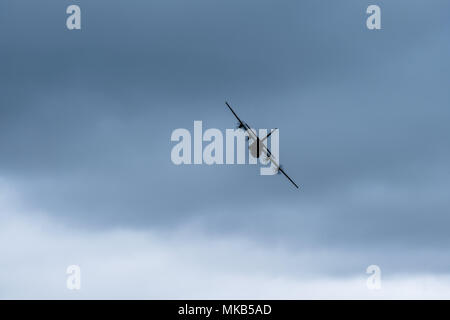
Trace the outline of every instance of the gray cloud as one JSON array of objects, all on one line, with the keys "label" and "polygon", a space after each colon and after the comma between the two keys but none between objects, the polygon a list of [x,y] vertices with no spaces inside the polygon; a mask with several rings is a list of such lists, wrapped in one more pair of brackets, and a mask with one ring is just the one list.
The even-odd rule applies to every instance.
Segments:
[{"label": "gray cloud", "polygon": [[[210,237],[235,236],[266,244],[277,243],[290,250],[325,248],[353,252],[374,251],[373,258],[403,272],[446,272],[448,263],[441,253],[448,249],[449,169],[448,129],[450,72],[448,35],[450,8],[447,2],[420,3],[381,1],[383,30],[372,33],[365,28],[366,1],[317,2],[307,1],[209,2],[211,1],[171,1],[121,3],[79,1],[83,14],[83,28],[79,33],[65,30],[65,7],[72,2],[35,1],[5,1],[0,4],[0,87],[0,178],[21,195],[20,207],[26,212],[43,212],[51,220],[96,232],[118,227],[161,231],[196,224]],[[282,176],[262,177],[255,166],[174,166],[170,160],[170,132],[178,127],[192,128],[194,120],[203,120],[205,127],[229,128],[236,122],[222,102],[229,100],[241,117],[256,127],[280,127],[281,158],[289,174],[303,187],[295,191]],[[353,267],[332,262],[338,272],[351,274]],[[364,267],[367,255],[353,266]],[[395,258],[396,250],[406,252],[401,258]],[[386,248],[394,248],[391,254],[384,254]]]}]

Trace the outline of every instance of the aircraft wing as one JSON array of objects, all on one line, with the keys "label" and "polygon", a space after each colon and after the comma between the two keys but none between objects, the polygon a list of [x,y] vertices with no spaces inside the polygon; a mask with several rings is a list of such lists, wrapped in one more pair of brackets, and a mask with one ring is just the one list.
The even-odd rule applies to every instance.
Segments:
[{"label": "aircraft wing", "polygon": [[275,158],[271,153],[269,149],[263,144],[262,143],[263,152],[266,154],[268,159],[276,166],[278,173],[281,172],[296,188],[300,188],[299,187],[286,173],[281,167],[281,165],[276,162]]},{"label": "aircraft wing", "polygon": [[298,190],[299,187],[285,172],[281,167],[278,167],[278,171],[282,173]]},{"label": "aircraft wing", "polygon": [[245,127],[243,128],[247,129],[245,124],[237,115],[228,103],[229,102],[225,102],[225,103],[230,110],[239,122],[240,124],[240,126]]},{"label": "aircraft wing", "polygon": [[224,102],[239,122],[239,128],[243,128],[248,134],[249,139],[255,140],[255,142],[258,138],[257,134],[253,131],[249,125],[240,119],[228,103],[229,102]]}]

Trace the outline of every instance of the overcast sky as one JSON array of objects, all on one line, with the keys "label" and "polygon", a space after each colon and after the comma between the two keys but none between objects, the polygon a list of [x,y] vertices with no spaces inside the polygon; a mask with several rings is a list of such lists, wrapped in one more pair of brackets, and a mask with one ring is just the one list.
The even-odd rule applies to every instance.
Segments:
[{"label": "overcast sky", "polygon": [[[215,1],[197,0],[107,1],[3,0],[0,9],[0,298],[380,298],[450,298],[450,147],[450,89],[450,3],[446,1],[268,1]],[[193,129],[194,120],[202,120],[204,128],[234,128],[236,121],[224,104],[227,99],[241,118],[257,128],[280,128],[280,158],[288,174],[301,186],[298,191],[283,176],[261,176],[256,165],[175,166],[170,159],[172,130],[179,128]],[[382,269],[383,289],[374,293],[365,288],[366,267],[375,263]],[[77,292],[66,290],[66,266],[81,265],[82,289]],[[378,3],[382,13],[382,30],[371,31],[366,28],[366,7]],[[66,7],[78,3],[82,13],[82,31],[66,29]]]}]

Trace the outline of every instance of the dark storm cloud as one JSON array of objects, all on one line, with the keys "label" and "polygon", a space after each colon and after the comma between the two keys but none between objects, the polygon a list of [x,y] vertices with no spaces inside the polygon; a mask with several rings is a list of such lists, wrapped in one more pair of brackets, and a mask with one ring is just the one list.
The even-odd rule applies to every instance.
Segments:
[{"label": "dark storm cloud", "polygon": [[[148,1],[117,2],[101,1],[79,1],[82,11],[82,31],[65,30],[65,9],[71,2],[38,1],[4,1],[1,5],[1,21],[0,174],[22,191],[27,206],[88,227],[123,225],[138,227],[172,226],[198,220],[212,228],[212,233],[235,232],[272,240],[288,240],[297,245],[347,245],[396,244],[445,245],[449,239],[444,226],[449,224],[448,201],[443,190],[448,189],[448,141],[450,48],[448,38],[450,7],[447,2],[380,1],[383,31],[368,31],[365,27],[366,1],[251,1]],[[204,127],[230,128],[236,121],[222,103],[227,98],[243,118],[256,127],[280,127],[281,158],[287,170],[303,188],[295,191],[282,176],[262,177],[255,166],[174,166],[170,160],[170,135],[173,129],[183,127],[191,129],[194,120],[204,120]]]}]

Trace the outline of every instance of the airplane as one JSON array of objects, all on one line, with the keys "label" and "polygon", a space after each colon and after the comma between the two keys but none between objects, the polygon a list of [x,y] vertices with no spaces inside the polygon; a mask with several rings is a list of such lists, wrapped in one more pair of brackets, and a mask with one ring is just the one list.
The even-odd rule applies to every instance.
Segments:
[{"label": "airplane", "polygon": [[252,140],[249,146],[250,152],[254,158],[259,158],[263,153],[267,159],[271,161],[275,165],[278,175],[280,172],[297,188],[299,188],[297,184],[290,178],[276,161],[274,157],[270,151],[263,142],[277,129],[272,130],[267,136],[262,139],[260,139],[250,126],[245,122],[240,119],[228,103],[229,102],[224,102],[236,118],[238,120],[238,124],[237,128],[245,130],[247,133],[247,139]]}]

